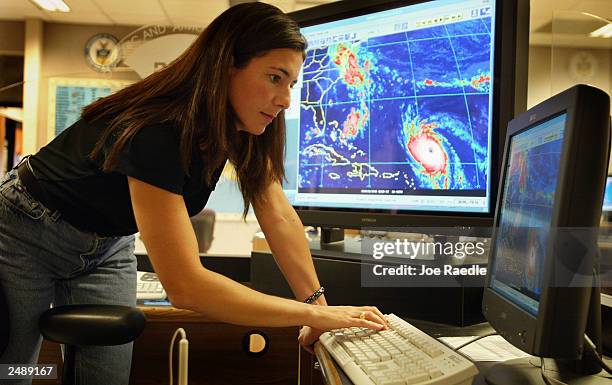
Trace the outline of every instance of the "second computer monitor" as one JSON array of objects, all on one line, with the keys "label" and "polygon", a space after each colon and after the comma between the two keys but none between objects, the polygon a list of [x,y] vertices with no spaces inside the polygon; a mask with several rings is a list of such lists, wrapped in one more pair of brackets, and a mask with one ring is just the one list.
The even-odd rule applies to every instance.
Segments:
[{"label": "second computer monitor", "polygon": [[605,92],[589,86],[579,85],[551,98],[514,119],[509,125],[504,166],[489,264],[489,274],[483,302],[483,313],[492,326],[511,343],[526,352],[541,357],[576,359],[581,357],[592,291],[598,295],[596,280],[597,235],[606,176],[610,135],[609,121],[610,99]]}]

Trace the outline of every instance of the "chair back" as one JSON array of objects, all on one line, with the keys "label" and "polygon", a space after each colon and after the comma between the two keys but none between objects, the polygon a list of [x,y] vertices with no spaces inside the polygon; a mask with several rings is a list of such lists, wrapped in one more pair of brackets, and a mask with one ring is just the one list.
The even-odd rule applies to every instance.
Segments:
[{"label": "chair back", "polygon": [[210,209],[203,209],[202,211],[191,218],[191,222],[195,232],[198,244],[198,248],[200,253],[206,253],[210,247],[212,243],[213,239],[215,219],[215,211]]}]

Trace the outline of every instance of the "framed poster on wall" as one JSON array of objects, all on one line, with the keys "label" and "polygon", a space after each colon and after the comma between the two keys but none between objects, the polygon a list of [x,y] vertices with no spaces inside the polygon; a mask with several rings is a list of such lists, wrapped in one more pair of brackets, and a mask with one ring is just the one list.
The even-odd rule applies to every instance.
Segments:
[{"label": "framed poster on wall", "polygon": [[98,99],[106,96],[134,82],[126,80],[104,79],[70,78],[50,78],[48,90],[48,103],[47,134],[48,141],[52,139],[79,119],[82,109],[89,104]]}]

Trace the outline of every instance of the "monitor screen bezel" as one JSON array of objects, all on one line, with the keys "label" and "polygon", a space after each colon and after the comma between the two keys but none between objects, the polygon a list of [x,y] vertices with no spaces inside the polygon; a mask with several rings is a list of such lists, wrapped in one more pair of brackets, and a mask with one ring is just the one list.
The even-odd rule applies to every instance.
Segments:
[{"label": "monitor screen bezel", "polygon": [[[505,137],[505,126],[513,115],[526,109],[526,77],[528,42],[528,26],[529,4],[527,0],[494,0],[496,8],[494,68],[493,78],[496,85],[493,91],[491,154],[489,197],[489,211],[484,213],[444,211],[433,211],[339,208],[307,206],[293,206],[304,224],[326,227],[352,228],[404,226],[408,225],[448,227],[450,232],[456,234],[461,233],[490,236],[490,228],[493,222],[495,202],[497,197],[498,177],[502,158],[500,153]],[[289,14],[303,27],[384,10],[423,3],[431,0],[353,0],[335,2],[295,12]]]}]

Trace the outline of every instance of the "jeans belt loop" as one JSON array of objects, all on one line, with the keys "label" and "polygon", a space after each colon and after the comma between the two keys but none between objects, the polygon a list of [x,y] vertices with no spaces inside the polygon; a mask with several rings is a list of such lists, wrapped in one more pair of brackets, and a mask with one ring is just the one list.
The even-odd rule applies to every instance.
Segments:
[{"label": "jeans belt loop", "polygon": [[31,168],[29,164],[29,159],[26,159],[19,164],[17,168],[17,173],[22,183],[30,195],[35,199],[41,203],[48,209],[50,213],[53,213],[52,217],[58,217],[59,213],[47,199],[45,199],[45,195],[44,191],[40,185]]}]

